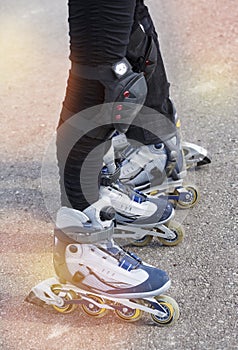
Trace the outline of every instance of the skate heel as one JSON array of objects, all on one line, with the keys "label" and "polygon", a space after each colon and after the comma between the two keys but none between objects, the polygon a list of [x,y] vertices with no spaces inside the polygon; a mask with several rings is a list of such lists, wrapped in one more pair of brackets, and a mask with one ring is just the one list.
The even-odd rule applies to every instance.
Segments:
[{"label": "skate heel", "polygon": [[24,300],[25,301],[34,305],[41,306],[39,307],[44,307],[46,305],[45,302],[38,298],[32,290],[29,294]]},{"label": "skate heel", "polygon": [[211,163],[211,157],[206,149],[200,146],[193,143],[187,142],[182,142],[183,151],[186,163],[186,168],[189,169],[194,167],[198,167],[206,165]]}]

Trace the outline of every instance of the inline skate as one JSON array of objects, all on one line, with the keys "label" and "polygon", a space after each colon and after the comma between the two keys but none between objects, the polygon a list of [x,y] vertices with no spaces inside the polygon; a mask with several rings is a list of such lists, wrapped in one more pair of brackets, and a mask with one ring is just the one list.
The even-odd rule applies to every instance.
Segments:
[{"label": "inline skate", "polygon": [[184,235],[184,231],[181,225],[171,220],[173,219],[175,210],[172,205],[165,196],[160,198],[150,197],[139,191],[134,191],[131,187],[126,184],[123,184],[118,178],[120,171],[109,172],[109,168],[112,170],[112,162],[108,166],[104,166],[101,173],[101,183],[100,192],[103,197],[110,198],[112,205],[115,210],[115,225],[113,237],[120,241],[120,244],[124,245],[131,243],[136,246],[144,246],[150,243],[154,237],[158,238],[159,242],[167,246],[174,246],[180,243],[183,239]]},{"label": "inline skate", "polygon": [[59,313],[70,313],[79,305],[87,315],[97,318],[104,316],[108,310],[113,311],[120,319],[130,322],[139,320],[143,312],[148,313],[156,324],[164,326],[173,324],[179,318],[179,308],[175,300],[163,294],[169,289],[171,282],[167,273],[144,262],[135,254],[125,251],[114,242],[112,238],[114,224],[112,220],[114,212],[109,199],[102,198],[82,212],[74,209],[63,207],[58,212],[54,237],[54,246],[53,257],[56,277],[50,278],[34,286],[25,300],[31,303],[43,306],[51,305]]},{"label": "inline skate", "polygon": [[[173,202],[174,206],[184,209],[193,207],[199,201],[199,192],[195,185],[184,185],[184,181],[186,177],[188,167],[196,166],[208,163],[209,159],[204,149],[198,154],[192,144],[185,142],[183,150],[176,146],[178,150],[174,156],[174,151],[169,151],[170,148],[174,150],[174,144],[171,148],[171,144],[178,142],[176,136],[165,144],[161,143],[134,147],[129,144],[124,134],[119,134],[112,138],[112,146],[115,152],[115,159],[117,159],[120,165],[120,180],[130,186],[135,190],[141,191],[149,196],[163,197],[165,195],[169,200]],[[198,145],[196,150],[199,150]]]}]

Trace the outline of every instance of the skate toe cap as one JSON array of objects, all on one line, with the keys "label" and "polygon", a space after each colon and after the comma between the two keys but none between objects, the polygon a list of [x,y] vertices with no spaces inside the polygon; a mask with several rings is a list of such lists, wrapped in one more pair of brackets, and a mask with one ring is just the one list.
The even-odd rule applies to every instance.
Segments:
[{"label": "skate toe cap", "polygon": [[164,271],[151,266],[142,265],[143,270],[145,270],[148,274],[148,278],[145,282],[148,286],[150,290],[157,290],[163,288],[170,280],[170,279],[167,273]]}]

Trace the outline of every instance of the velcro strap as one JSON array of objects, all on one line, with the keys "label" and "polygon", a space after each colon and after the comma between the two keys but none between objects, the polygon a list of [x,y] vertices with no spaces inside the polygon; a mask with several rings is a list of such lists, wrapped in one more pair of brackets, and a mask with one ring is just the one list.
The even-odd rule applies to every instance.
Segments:
[{"label": "velcro strap", "polygon": [[82,65],[74,62],[72,62],[71,68],[71,72],[76,75],[86,79],[101,80],[115,80],[115,74],[112,69],[111,65],[107,65],[91,66]]}]

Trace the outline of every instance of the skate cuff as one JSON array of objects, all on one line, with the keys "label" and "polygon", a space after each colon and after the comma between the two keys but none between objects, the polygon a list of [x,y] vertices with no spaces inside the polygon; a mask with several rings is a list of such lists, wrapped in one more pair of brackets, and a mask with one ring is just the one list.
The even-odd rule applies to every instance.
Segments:
[{"label": "skate cuff", "polygon": [[56,229],[55,232],[56,230],[59,236],[59,231],[65,235],[70,239],[79,243],[84,244],[91,244],[99,242],[106,240],[110,240],[112,237],[114,230],[114,225],[113,223],[110,227],[99,231],[91,232],[79,232],[79,227],[69,227],[61,229]]}]

